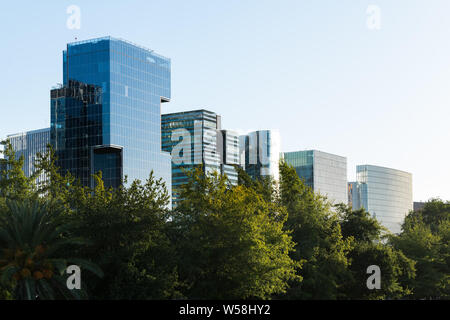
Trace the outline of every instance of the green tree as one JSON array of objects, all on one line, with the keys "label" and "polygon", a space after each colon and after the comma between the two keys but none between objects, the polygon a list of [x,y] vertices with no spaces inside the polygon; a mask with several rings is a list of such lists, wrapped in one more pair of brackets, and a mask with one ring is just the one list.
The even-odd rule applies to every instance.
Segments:
[{"label": "green tree", "polygon": [[340,297],[340,288],[349,278],[347,254],[352,247],[352,239],[343,239],[338,215],[330,209],[330,205],[324,198],[316,194],[301,181],[293,167],[281,161],[280,166],[280,204],[287,208],[288,218],[284,229],[292,231],[293,240],[297,244],[295,250],[291,255],[294,260],[305,263],[300,273],[304,280],[299,284],[291,283],[291,287],[286,295],[281,298],[294,299],[336,299]]},{"label": "green tree", "polygon": [[0,282],[0,300],[12,300],[13,298],[12,293],[11,293],[13,289],[11,284],[6,285]]},{"label": "green tree", "polygon": [[450,220],[450,202],[445,202],[439,199],[430,199],[421,210],[412,212],[406,217],[404,225],[404,229],[408,229],[412,224],[413,226],[416,222],[421,223],[422,221],[425,225],[429,226],[433,233],[437,233],[440,227],[441,223],[445,223],[445,222]]},{"label": "green tree", "polygon": [[[369,213],[363,209],[353,211],[351,207],[340,205],[337,209],[341,216],[341,227],[344,238],[352,238],[354,243],[353,247],[348,254],[348,258],[350,262],[349,269],[352,277],[341,288],[343,298],[350,299],[372,299],[401,298],[412,293],[407,285],[409,280],[413,278],[415,274],[414,261],[406,257],[401,251],[394,248],[384,241],[384,235],[387,231],[376,219],[371,217]],[[371,290],[367,288],[366,281],[369,276],[366,272],[369,265],[375,265],[380,267],[381,273],[381,289]]]},{"label": "green tree", "polygon": [[439,266],[439,270],[442,275],[439,285],[440,297],[446,299],[450,299],[450,218],[442,221],[439,225],[437,232],[441,240],[439,248],[439,257],[442,262]]},{"label": "green tree", "polygon": [[44,197],[52,203],[63,204],[67,213],[71,211],[75,204],[81,199],[85,198],[85,195],[90,192],[89,188],[81,186],[80,182],[68,172],[63,172],[56,166],[57,158],[56,153],[53,147],[49,144],[46,149],[46,152],[37,154],[35,164],[37,171],[46,175],[47,179],[37,187],[36,192],[40,197]]},{"label": "green tree", "polygon": [[183,283],[185,296],[192,299],[241,299],[254,298],[267,299],[272,295],[286,291],[289,280],[300,279],[294,274],[299,265],[288,256],[294,246],[290,234],[282,229],[286,219],[286,211],[274,203],[266,200],[252,188],[241,185],[230,188],[226,177],[216,173],[204,174],[200,168],[190,173],[191,178],[181,194],[182,199],[172,216],[171,223],[173,240],[176,245],[179,262],[180,279]]},{"label": "green tree", "polygon": [[66,256],[65,248],[72,245],[86,245],[84,239],[73,237],[70,232],[71,226],[65,222],[60,213],[50,212],[47,205],[35,200],[26,200],[18,201],[7,201],[7,210],[0,214],[0,248],[1,252],[0,267],[0,280],[6,286],[12,287],[14,298],[19,299],[33,300],[38,299],[87,298],[85,290],[69,290],[66,285],[66,277],[64,276],[67,266],[71,264],[76,264],[82,269],[90,270],[98,276],[102,276],[101,270],[94,264],[84,260]]},{"label": "green tree", "polygon": [[0,151],[3,155],[1,170],[0,175],[0,198],[3,198],[2,204],[6,199],[21,200],[30,197],[33,191],[36,187],[34,183],[35,179],[39,174],[39,169],[30,177],[26,177],[23,170],[24,160],[23,156],[17,158],[16,154],[9,140],[1,141],[0,144],[4,146],[4,150]]},{"label": "green tree", "polygon": [[341,227],[342,235],[346,238],[353,237],[355,241],[362,242],[370,242],[374,241],[381,240],[382,236],[382,233],[387,231],[376,219],[372,218],[370,214],[364,208],[353,211],[352,208],[342,204],[337,206],[337,210],[341,217]]},{"label": "green tree", "polygon": [[95,260],[105,273],[105,277],[101,279],[89,278],[89,286],[92,292],[91,297],[95,299],[166,299],[180,297],[177,289],[178,283],[174,249],[167,235],[166,224],[168,213],[169,198],[167,190],[161,179],[156,179],[152,172],[147,181],[143,184],[138,180],[131,183],[129,187],[120,187],[116,189],[105,189],[101,175],[95,175],[96,185],[95,190],[86,190],[85,196],[79,196],[77,202],[71,204],[72,210],[71,219],[77,224],[76,233],[92,241],[93,246],[82,248],[81,254]]},{"label": "green tree", "polygon": [[391,243],[408,257],[416,261],[416,277],[407,283],[413,290],[412,298],[417,299],[448,299],[450,296],[450,262],[449,258],[450,220],[450,203],[437,199],[432,199],[427,203],[423,209],[418,212],[411,212],[406,218],[400,235],[392,237]]},{"label": "green tree", "polygon": [[262,196],[265,201],[274,201],[277,199],[278,195],[276,184],[274,180],[271,176],[264,176],[253,179],[249,176],[245,170],[238,166],[234,166],[238,174],[238,184],[254,190],[260,195]]},{"label": "green tree", "polygon": [[[406,257],[402,252],[382,243],[364,242],[358,242],[348,255],[350,262],[349,270],[352,272],[352,280],[345,283],[341,288],[343,295],[346,299],[395,299],[402,298],[411,294],[411,290],[405,285],[405,281],[414,277],[414,261]],[[373,290],[368,290],[366,282],[369,274],[365,273],[370,265],[375,265],[380,267],[381,275],[381,289]]]}]

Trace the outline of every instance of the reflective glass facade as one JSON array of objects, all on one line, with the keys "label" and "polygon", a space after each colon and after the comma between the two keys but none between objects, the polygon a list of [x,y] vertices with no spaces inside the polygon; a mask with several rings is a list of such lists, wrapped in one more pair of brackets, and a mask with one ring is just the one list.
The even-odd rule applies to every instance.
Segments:
[{"label": "reflective glass facade", "polygon": [[275,181],[279,181],[279,162],[281,153],[281,138],[279,132],[276,130],[259,130],[261,131],[250,132],[249,134],[240,136],[240,161],[246,172],[254,179],[271,176]]},{"label": "reflective glass facade", "polygon": [[361,202],[360,195],[359,184],[356,182],[349,182],[348,185],[348,204],[352,206],[355,209],[357,209],[361,207]]},{"label": "reflective glass facade", "polygon": [[238,185],[238,174],[234,167],[240,165],[239,152],[239,137],[238,133],[233,131],[227,130],[221,130],[221,139],[219,139],[218,146],[219,151],[221,154],[221,172],[226,174],[232,185]]},{"label": "reflective glass facade", "polygon": [[172,154],[172,203],[175,207],[180,200],[180,191],[182,186],[187,183],[188,179],[186,172],[201,166],[206,172],[221,171],[220,154],[217,147],[217,133],[220,128],[220,117],[213,112],[205,110],[195,110],[193,111],[183,112],[167,114],[163,114],[161,119],[162,139],[162,149],[167,152]]},{"label": "reflective glass facade", "polygon": [[[101,91],[101,107],[100,112],[95,111],[95,121],[99,131],[96,135],[101,138],[93,142],[95,133],[89,132],[90,128],[82,126],[78,129],[81,134],[86,134],[93,140],[83,146],[89,147],[89,156],[88,163],[96,169],[102,168],[102,163],[108,166],[109,176],[113,177],[119,174],[127,176],[129,183],[135,179],[146,180],[152,169],[156,176],[164,179],[170,191],[171,183],[170,177],[171,167],[169,154],[161,151],[161,103],[169,101],[171,94],[171,64],[170,59],[158,55],[151,50],[138,46],[126,41],[109,37],[105,37],[81,42],[69,43],[63,53],[63,82],[65,88],[69,88],[76,81],[88,86],[92,86]],[[57,127],[62,121],[58,114],[60,111],[52,104],[52,130],[61,129]],[[116,169],[118,164],[122,166],[121,170]],[[58,139],[53,134],[51,139]],[[58,144],[61,149],[64,144]],[[84,167],[86,162],[79,165]]]},{"label": "reflective glass facade", "polygon": [[313,149],[308,151],[288,152],[284,152],[284,159],[288,165],[292,165],[295,169],[300,179],[302,179],[305,184],[313,189],[314,189],[314,153]]},{"label": "reflective glass facade", "polygon": [[284,161],[294,167],[299,177],[303,180],[305,184],[312,188],[316,192],[327,197],[333,203],[348,203],[347,188],[347,161],[345,157],[340,156],[316,150],[305,150],[307,151],[289,152],[284,153]]},{"label": "reflective glass facade", "polygon": [[356,171],[357,185],[357,189],[359,193],[360,206],[364,208],[380,221],[380,223],[394,233],[399,233],[401,230],[401,225],[406,215],[413,209],[412,188],[412,174],[407,172],[383,167],[368,165],[358,165]]},{"label": "reflective glass facade", "polygon": [[[102,98],[102,92],[101,87],[93,85],[89,85],[73,80],[69,80],[67,85],[51,91],[51,137],[52,143],[56,151],[57,159],[56,165],[60,168],[63,174],[69,172],[81,182],[84,186],[92,186],[92,180],[91,176],[94,172],[91,168],[91,151],[94,146],[103,144]],[[121,179],[113,181],[109,174],[110,168],[103,168],[99,171],[102,171],[106,186],[116,186],[121,183]]]},{"label": "reflective glass facade", "polygon": [[[45,153],[47,145],[50,143],[50,128],[46,128],[44,129],[36,130],[10,135],[7,137],[10,141],[12,146],[16,153],[16,158],[23,156],[24,160],[23,170],[25,175],[29,177],[34,173],[35,169],[35,165],[36,157],[37,153]],[[36,180],[37,183],[41,183],[45,182],[46,178],[45,174],[41,174]]]}]

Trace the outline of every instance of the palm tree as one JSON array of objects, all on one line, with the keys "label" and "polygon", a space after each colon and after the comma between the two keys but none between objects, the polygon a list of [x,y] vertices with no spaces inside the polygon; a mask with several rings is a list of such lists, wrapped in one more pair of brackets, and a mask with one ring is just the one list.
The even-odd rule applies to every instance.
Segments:
[{"label": "palm tree", "polygon": [[104,276],[102,272],[95,264],[81,259],[65,258],[65,253],[75,245],[84,245],[88,243],[82,239],[70,236],[71,225],[67,223],[59,210],[51,210],[49,203],[41,203],[37,200],[27,200],[23,201],[7,201],[6,210],[0,213],[0,281],[13,288],[13,295],[15,299],[33,300],[38,299],[83,299],[87,297],[84,285],[81,290],[68,290],[66,283],[66,270],[68,266],[74,264],[83,269],[89,270],[100,277]]}]

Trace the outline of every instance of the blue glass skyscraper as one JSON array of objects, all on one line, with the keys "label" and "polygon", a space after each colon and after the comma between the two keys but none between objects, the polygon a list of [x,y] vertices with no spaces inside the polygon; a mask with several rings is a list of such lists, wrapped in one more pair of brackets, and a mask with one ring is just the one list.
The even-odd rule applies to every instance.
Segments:
[{"label": "blue glass skyscraper", "polygon": [[221,130],[221,116],[211,111],[201,109],[189,111],[166,114],[162,114],[162,136],[163,150],[172,153],[172,203],[175,208],[182,199],[180,195],[183,186],[187,184],[190,178],[188,172],[201,167],[205,173],[209,173],[216,172],[222,174],[226,174],[230,185],[237,185],[238,181],[238,174],[234,167],[239,165],[239,137],[237,133],[227,130]]},{"label": "blue glass skyscraper", "polygon": [[[117,175],[122,179],[127,176],[129,182],[138,179],[145,181],[153,169],[156,177],[163,178],[170,192],[171,188],[171,162],[169,154],[161,151],[161,103],[170,101],[171,94],[171,60],[161,56],[150,50],[120,39],[105,37],[79,42],[69,43],[63,53],[63,87],[52,91],[51,114],[51,139],[55,146],[58,155],[62,155],[61,169],[76,173],[80,167],[87,169],[82,172],[91,174],[101,170],[108,185],[114,186],[118,184]],[[92,180],[89,176],[85,184],[92,184]],[[75,136],[79,137],[75,141],[70,139]]]},{"label": "blue glass skyscraper", "polygon": [[[220,171],[220,155],[217,146],[217,132],[220,128],[220,116],[208,110],[192,110],[194,111],[180,112],[162,115],[162,147],[164,151],[173,153],[173,149],[179,146],[183,146],[185,150],[181,151],[175,151],[172,155],[172,203],[175,208],[181,199],[180,194],[182,186],[188,183],[189,178],[186,172],[201,166],[205,172]],[[181,152],[184,160],[178,161]]]}]

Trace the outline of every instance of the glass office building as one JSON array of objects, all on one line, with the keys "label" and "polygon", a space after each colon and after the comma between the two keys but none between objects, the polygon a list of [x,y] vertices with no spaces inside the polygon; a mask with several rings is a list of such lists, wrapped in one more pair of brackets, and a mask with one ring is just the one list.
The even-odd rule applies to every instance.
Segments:
[{"label": "glass office building", "polygon": [[284,153],[284,159],[286,163],[292,165],[295,169],[298,175],[304,182],[308,186],[312,188],[315,192],[325,196],[333,203],[348,203],[347,188],[347,159],[344,157],[316,150],[305,150],[307,151],[287,152]]},{"label": "glass office building", "polygon": [[272,177],[275,181],[279,181],[279,162],[281,154],[281,138],[279,132],[276,130],[261,130],[259,131],[255,131],[245,135],[240,135],[240,162],[243,167],[249,176],[255,179],[263,177]]},{"label": "glass office building", "polygon": [[[83,185],[92,187],[93,180],[90,178],[95,172],[102,171],[102,176],[106,186],[116,187],[120,185],[122,179],[121,175],[114,174],[114,171],[121,170],[121,165],[114,167],[103,167],[96,171],[91,164],[91,160],[97,165],[99,161],[92,159],[92,155],[94,148],[103,144],[102,101],[102,94],[101,87],[87,84],[73,80],[69,80],[67,85],[51,91],[51,123],[55,125],[52,134],[52,142],[57,154],[57,160],[56,164],[64,173],[69,172],[74,176],[78,178]],[[121,163],[121,155],[119,154],[115,159]],[[109,154],[112,159],[114,154]]]},{"label": "glass office building", "polygon": [[361,207],[361,201],[360,197],[359,184],[356,182],[349,182],[348,185],[348,204],[354,208],[357,209]]},{"label": "glass office building", "polygon": [[226,130],[221,130],[221,117],[215,113],[210,111],[201,109],[197,110],[167,114],[163,114],[161,123],[162,131],[162,146],[164,151],[171,153],[172,159],[172,198],[174,207],[181,200],[180,195],[181,187],[188,182],[189,177],[186,172],[192,170],[196,167],[201,167],[207,174],[215,171],[222,174],[226,174],[231,184],[237,184],[237,174],[233,165],[238,164],[238,138],[237,134]]},{"label": "glass office building", "polygon": [[239,144],[239,135],[237,132],[229,130],[221,130],[220,135],[218,141],[218,149],[220,154],[221,160],[221,170],[222,174],[226,174],[232,185],[238,185],[238,174],[235,167],[240,165],[239,151],[240,153]]},{"label": "glass office building", "polygon": [[[29,177],[36,171],[35,165],[37,154],[40,153],[45,154],[47,145],[50,143],[50,128],[45,128],[26,132],[9,135],[7,137],[11,144],[13,149],[16,153],[16,157],[17,159],[23,156],[24,160],[23,169],[25,176]],[[37,184],[45,182],[47,178],[45,174],[41,174],[36,180]]]},{"label": "glass office building", "polygon": [[412,187],[412,174],[410,173],[394,169],[369,165],[359,165],[356,169],[356,183],[353,182],[355,195],[359,202],[359,206],[353,205],[354,210],[363,207],[374,217],[378,219],[381,224],[387,228],[393,233],[399,233],[405,217],[413,208]]},{"label": "glass office building", "polygon": [[153,51],[120,39],[106,37],[79,42],[69,43],[63,53],[63,85],[51,91],[51,139],[61,160],[62,170],[71,172],[86,185],[92,185],[91,173],[102,171],[107,186],[118,186],[126,175],[128,182],[138,179],[145,181],[153,169],[156,178],[163,178],[169,190],[171,189],[171,173],[170,155],[161,151],[161,102],[169,102],[171,94],[171,64],[170,60],[157,54]]}]

